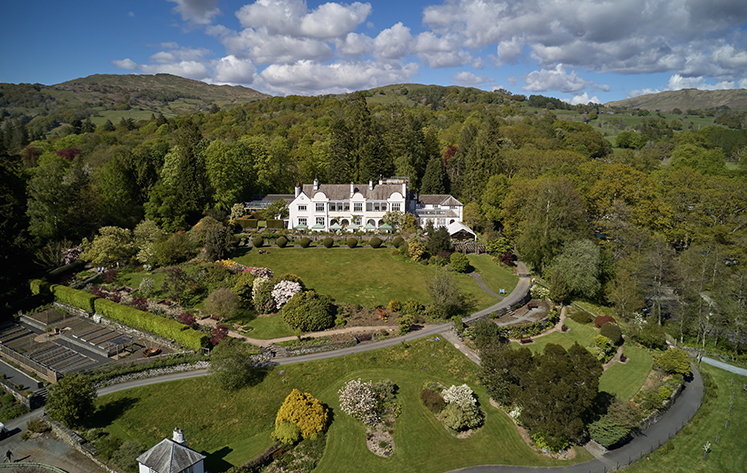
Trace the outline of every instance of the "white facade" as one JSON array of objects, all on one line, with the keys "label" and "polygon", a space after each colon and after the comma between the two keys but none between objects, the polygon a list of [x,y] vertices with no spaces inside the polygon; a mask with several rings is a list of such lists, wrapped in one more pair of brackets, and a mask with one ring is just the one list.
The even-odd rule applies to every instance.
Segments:
[{"label": "white facade", "polygon": [[433,224],[434,228],[447,227],[454,223],[461,223],[463,218],[463,204],[450,195],[421,195],[418,199],[411,202],[411,211],[418,219],[418,224],[425,229],[429,222]]},{"label": "white facade", "polygon": [[385,182],[381,180],[377,183],[370,181],[367,186],[352,184],[332,184],[320,185],[317,179],[312,185],[297,186],[294,200],[288,205],[290,229],[305,225],[308,229],[328,231],[335,224],[345,227],[354,223],[362,228],[367,225],[377,229],[384,224],[383,218],[387,211],[407,212],[407,182]]}]

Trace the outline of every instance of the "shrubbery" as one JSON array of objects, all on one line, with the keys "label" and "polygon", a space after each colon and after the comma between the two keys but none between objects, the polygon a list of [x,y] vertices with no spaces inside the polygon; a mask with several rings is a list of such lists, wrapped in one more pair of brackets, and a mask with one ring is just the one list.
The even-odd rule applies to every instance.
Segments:
[{"label": "shrubbery", "polygon": [[378,248],[382,245],[382,241],[379,237],[375,236],[367,243],[373,248]]},{"label": "shrubbery", "polygon": [[88,312],[94,312],[94,302],[98,297],[84,291],[74,289],[60,285],[50,285],[50,291],[54,296],[55,300],[62,303],[77,307]]},{"label": "shrubbery", "polygon": [[328,249],[334,246],[334,239],[330,237],[326,237],[323,241],[323,245]]},{"label": "shrubbery", "polygon": [[276,240],[276,244],[279,248],[283,248],[287,246],[288,242],[287,238],[285,236],[281,236]]},{"label": "shrubbery", "polygon": [[279,313],[288,325],[303,332],[310,332],[324,330],[334,325],[335,318],[332,310],[333,308],[331,300],[328,296],[320,296],[314,291],[305,291],[294,295],[282,308]]},{"label": "shrubbery", "polygon": [[679,348],[670,348],[657,357],[656,366],[669,374],[678,374],[686,376],[690,375],[691,371],[691,365],[690,360],[686,352]]},{"label": "shrubbery", "polygon": [[307,248],[310,246],[311,242],[311,241],[308,237],[304,237],[299,241],[299,245],[303,248]]},{"label": "shrubbery", "polygon": [[392,243],[394,247],[399,249],[402,244],[404,243],[404,239],[400,236],[398,234],[397,238],[396,236],[392,242]]},{"label": "shrubbery", "polygon": [[615,319],[613,317],[609,316],[599,316],[594,319],[594,324],[597,328],[601,328],[604,325],[610,323],[616,323]]},{"label": "shrubbery", "polygon": [[293,436],[293,428],[282,427],[286,422],[295,425],[298,429],[302,438],[316,438],[318,434],[323,432],[326,427],[328,414],[327,411],[320,402],[308,393],[302,393],[294,388],[291,393],[287,396],[284,402],[278,411],[275,422],[276,430],[272,436],[278,440],[284,441],[282,439],[290,440]]},{"label": "shrubbery", "polygon": [[467,256],[458,252],[456,252],[451,255],[450,261],[450,265],[453,270],[460,273],[467,273],[472,269],[469,260]]},{"label": "shrubbery", "polygon": [[424,387],[421,393],[421,400],[426,407],[430,410],[435,413],[441,412],[444,408],[446,404],[441,394],[432,389],[428,387]]},{"label": "shrubbery", "polygon": [[620,327],[615,323],[607,323],[602,325],[600,330],[600,334],[606,337],[615,345],[619,345],[623,342],[622,333]]},{"label": "shrubbery", "polygon": [[253,247],[258,248],[262,247],[264,244],[264,239],[262,236],[258,235],[252,238],[252,243]]},{"label": "shrubbery", "polygon": [[593,316],[585,311],[576,311],[569,316],[574,321],[581,324],[587,324],[593,322]]},{"label": "shrubbery", "polygon": [[346,242],[347,246],[352,249],[353,248],[354,248],[358,245],[358,241],[356,238],[350,237],[346,240]]}]

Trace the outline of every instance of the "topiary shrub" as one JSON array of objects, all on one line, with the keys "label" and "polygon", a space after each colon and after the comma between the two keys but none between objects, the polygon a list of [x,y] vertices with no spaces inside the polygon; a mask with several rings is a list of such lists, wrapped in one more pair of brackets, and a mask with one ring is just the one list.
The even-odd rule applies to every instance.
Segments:
[{"label": "topiary shrub", "polygon": [[330,237],[326,237],[323,241],[323,245],[328,249],[334,246],[334,239]]},{"label": "topiary shrub", "polygon": [[378,248],[382,245],[382,241],[379,237],[375,236],[367,243],[373,248]]},{"label": "topiary shrub", "polygon": [[252,244],[255,248],[259,248],[263,246],[264,244],[264,240],[262,236],[257,235],[252,238]]},{"label": "topiary shrub", "polygon": [[399,249],[403,242],[404,244],[404,240],[401,236],[397,236],[392,242],[392,243],[394,247]]},{"label": "topiary shrub", "polygon": [[355,248],[358,244],[358,240],[355,238],[351,237],[347,239],[346,243],[349,248]]},{"label": "topiary shrub", "polygon": [[299,242],[300,246],[303,248],[308,248],[311,243],[311,240],[307,237],[303,237]]},{"label": "topiary shrub", "polygon": [[280,248],[285,248],[288,243],[287,237],[281,236],[276,240],[276,245]]},{"label": "topiary shrub", "polygon": [[607,323],[602,325],[600,330],[600,334],[606,337],[615,345],[620,345],[623,341],[621,329],[617,324],[613,323]]},{"label": "topiary shrub", "polygon": [[574,321],[581,324],[587,324],[593,321],[593,316],[585,311],[577,311],[570,315],[570,318]]},{"label": "topiary shrub", "polygon": [[594,320],[594,324],[597,328],[601,328],[604,325],[608,323],[616,323],[615,319],[613,317],[609,316],[599,316],[601,317],[596,317]]}]

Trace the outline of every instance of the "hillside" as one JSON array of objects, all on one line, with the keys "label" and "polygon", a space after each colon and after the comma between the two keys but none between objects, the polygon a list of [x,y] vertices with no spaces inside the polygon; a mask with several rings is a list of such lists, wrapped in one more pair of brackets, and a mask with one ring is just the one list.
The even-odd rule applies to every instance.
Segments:
[{"label": "hillside", "polygon": [[727,107],[736,110],[747,110],[747,89],[719,90],[712,91],[693,89],[684,89],[676,91],[670,91],[644,95],[628,99],[606,103],[604,106],[645,109],[651,111],[669,112],[677,108],[683,111],[690,109],[711,109]]}]

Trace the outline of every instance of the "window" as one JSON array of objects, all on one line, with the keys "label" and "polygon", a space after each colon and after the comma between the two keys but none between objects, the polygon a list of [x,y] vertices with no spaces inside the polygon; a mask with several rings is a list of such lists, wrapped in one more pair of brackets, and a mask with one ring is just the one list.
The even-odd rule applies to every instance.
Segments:
[{"label": "window", "polygon": [[391,206],[391,210],[399,212],[400,210],[400,203],[392,203]]},{"label": "window", "polygon": [[354,203],[354,211],[357,212],[361,212],[362,210],[362,203]]},{"label": "window", "polygon": [[385,202],[381,203],[381,211],[387,211],[387,204],[388,203]]},{"label": "window", "polygon": [[325,204],[323,203],[316,203],[316,211],[319,212],[323,212],[325,209]]},{"label": "window", "polygon": [[307,223],[307,218],[305,217],[299,217],[298,220],[298,224],[301,225],[306,225]]},{"label": "window", "polygon": [[373,204],[369,202],[370,203],[366,203],[366,211],[370,211],[369,212],[373,210]]},{"label": "window", "polygon": [[338,210],[338,206],[339,204],[334,202],[330,202],[329,205],[329,211],[333,212]]},{"label": "window", "polygon": [[350,211],[350,204],[349,202],[345,202],[344,205],[344,211]]},{"label": "window", "polygon": [[316,224],[320,225],[324,225],[325,223],[325,217],[316,217]]},{"label": "window", "polygon": [[361,225],[362,223],[362,217],[359,216],[354,219],[354,223],[357,225]]},{"label": "window", "polygon": [[298,211],[303,211],[304,213],[307,209],[307,206],[305,205],[298,205]]}]

